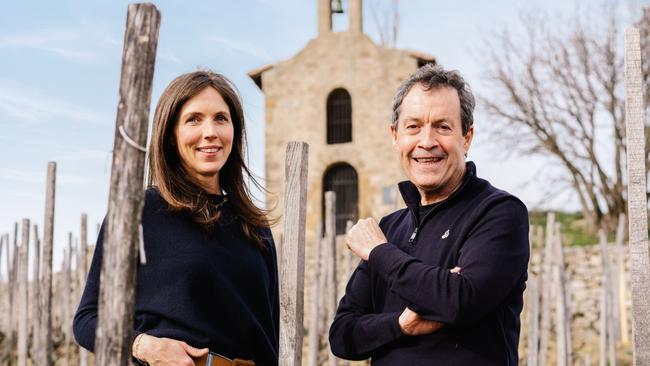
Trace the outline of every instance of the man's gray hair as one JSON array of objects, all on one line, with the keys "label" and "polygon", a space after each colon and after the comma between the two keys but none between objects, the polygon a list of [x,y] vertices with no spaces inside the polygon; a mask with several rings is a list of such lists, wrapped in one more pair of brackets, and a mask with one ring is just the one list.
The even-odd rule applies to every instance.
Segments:
[{"label": "man's gray hair", "polygon": [[393,98],[392,109],[392,120],[391,124],[393,128],[397,128],[397,124],[399,117],[400,109],[404,98],[415,84],[419,84],[423,86],[425,90],[429,90],[441,87],[453,87],[457,92],[460,100],[462,131],[465,136],[473,125],[473,113],[475,106],[475,99],[470,87],[464,80],[458,71],[454,70],[448,71],[439,66],[431,64],[426,64],[417,70],[405,81],[401,84]]}]

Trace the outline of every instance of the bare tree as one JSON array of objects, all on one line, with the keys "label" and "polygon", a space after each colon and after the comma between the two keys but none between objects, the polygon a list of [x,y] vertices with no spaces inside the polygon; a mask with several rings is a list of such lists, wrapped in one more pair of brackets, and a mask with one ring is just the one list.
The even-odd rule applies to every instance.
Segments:
[{"label": "bare tree", "polygon": [[390,0],[390,2],[383,0],[374,0],[370,6],[372,18],[379,34],[380,42],[381,46],[396,47],[397,39],[399,28],[399,13],[398,0]]},{"label": "bare tree", "polygon": [[[593,228],[604,226],[611,232],[615,229],[619,214],[626,212],[626,157],[623,79],[623,55],[620,43],[620,31],[613,5],[605,5],[595,14],[584,14],[568,21],[556,18],[550,19],[539,13],[521,15],[522,32],[504,31],[486,41],[485,62],[487,69],[486,86],[489,93],[479,97],[492,123],[499,131],[494,135],[502,137],[508,151],[542,155],[553,158],[562,171],[561,178],[577,196],[584,215]],[[649,30],[650,14],[644,11],[644,29]],[[650,161],[646,152],[646,167]],[[650,68],[646,67],[646,75],[650,74]]]}]

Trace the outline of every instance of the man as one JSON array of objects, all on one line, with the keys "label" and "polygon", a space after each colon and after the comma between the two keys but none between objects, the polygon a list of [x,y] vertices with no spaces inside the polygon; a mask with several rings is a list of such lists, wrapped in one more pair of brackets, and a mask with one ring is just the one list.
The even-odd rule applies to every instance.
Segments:
[{"label": "man", "polygon": [[372,365],[516,365],[520,323],[529,254],[527,209],[520,200],[477,177],[475,164],[464,161],[473,137],[474,98],[468,86],[457,72],[426,64],[401,85],[394,98],[391,130],[393,142],[408,180],[398,185],[407,207],[383,218],[379,224],[372,218],[360,220],[348,233],[346,244],[362,260],[350,279],[330,331],[330,343],[333,354],[345,359],[372,359]]}]

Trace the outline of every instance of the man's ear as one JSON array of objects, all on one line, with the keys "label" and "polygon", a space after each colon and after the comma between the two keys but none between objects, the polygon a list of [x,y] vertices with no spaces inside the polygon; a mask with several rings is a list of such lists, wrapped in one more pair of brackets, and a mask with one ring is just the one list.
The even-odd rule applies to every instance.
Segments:
[{"label": "man's ear", "polygon": [[393,147],[397,148],[397,128],[396,124],[394,127],[392,124],[389,126],[390,130],[392,139],[392,143]]},{"label": "man's ear", "polygon": [[464,144],[463,145],[466,156],[468,152],[473,138],[474,130],[474,126],[470,127],[467,133],[464,137],[463,135],[464,140]]}]

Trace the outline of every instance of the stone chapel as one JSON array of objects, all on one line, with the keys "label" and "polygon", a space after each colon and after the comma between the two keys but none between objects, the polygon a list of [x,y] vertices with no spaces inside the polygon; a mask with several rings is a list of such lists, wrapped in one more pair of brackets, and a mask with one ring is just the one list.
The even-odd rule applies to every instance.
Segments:
[{"label": "stone chapel", "polygon": [[[332,190],[336,192],[336,228],[338,234],[344,233],[346,221],[372,216],[378,219],[402,204],[395,183],[405,179],[390,137],[391,104],[393,95],[401,82],[420,66],[436,62],[433,57],[422,53],[386,47],[376,44],[363,31],[362,0],[348,0],[349,29],[336,33],[332,28],[332,5],[336,1],[318,0],[318,34],[306,46],[290,59],[263,66],[248,73],[265,95],[265,130],[266,186],[270,193],[267,199],[267,207],[273,207],[272,216],[279,217],[282,213],[284,185],[284,166],[286,143],[297,140],[309,143],[307,225],[307,244],[314,241],[317,225],[323,221],[323,199],[325,191]],[[274,228],[274,235],[278,241],[282,223]],[[310,255],[309,245],[305,254]]]}]

